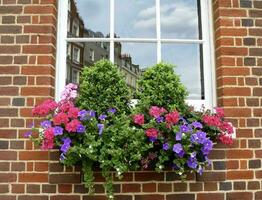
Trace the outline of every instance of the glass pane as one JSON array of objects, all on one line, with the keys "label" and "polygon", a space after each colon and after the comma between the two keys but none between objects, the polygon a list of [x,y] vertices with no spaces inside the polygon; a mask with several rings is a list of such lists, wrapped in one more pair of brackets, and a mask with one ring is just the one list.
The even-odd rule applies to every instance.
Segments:
[{"label": "glass pane", "polygon": [[162,44],[162,61],[170,63],[176,65],[175,71],[181,76],[181,81],[187,88],[189,92],[189,98],[187,99],[192,99],[197,100],[204,99],[204,82],[203,73],[202,50],[202,45],[196,44]]},{"label": "glass pane", "polygon": [[106,37],[109,33],[109,0],[69,0],[68,17],[67,27],[68,33],[68,37]]},{"label": "glass pane", "polygon": [[130,87],[134,89],[136,86],[136,82],[142,72],[145,68],[153,65],[156,64],[156,44],[138,43],[115,43],[115,62],[125,77],[127,83]]},{"label": "glass pane", "polygon": [[104,59],[109,59],[109,43],[105,42],[93,42],[79,43],[71,42],[67,44],[67,83],[72,82],[76,83],[79,81],[79,77],[80,73],[83,68],[83,66],[90,66],[92,65],[99,60]]},{"label": "glass pane", "polygon": [[160,7],[161,13],[161,38],[186,39],[201,39],[201,31],[200,4],[200,0],[163,0]]},{"label": "glass pane", "polygon": [[144,38],[146,37],[155,38],[156,36],[156,17],[155,4],[155,0],[138,0],[134,1],[126,0],[115,0],[115,33],[116,33],[118,37],[140,37]]}]

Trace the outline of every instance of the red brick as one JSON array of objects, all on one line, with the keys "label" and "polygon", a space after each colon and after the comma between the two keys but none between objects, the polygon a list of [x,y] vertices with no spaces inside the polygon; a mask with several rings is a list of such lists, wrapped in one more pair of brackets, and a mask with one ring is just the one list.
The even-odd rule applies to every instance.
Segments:
[{"label": "red brick", "polygon": [[50,88],[46,87],[24,87],[22,88],[21,89],[21,95],[28,96],[35,96],[33,95],[40,96],[53,96],[54,91]]},{"label": "red brick", "polygon": [[11,189],[12,193],[24,193],[25,191],[25,185],[23,184],[13,184],[11,185],[12,191]]},{"label": "red brick", "polygon": [[54,69],[52,67],[48,66],[23,66],[21,72],[22,74],[29,75],[54,75]]},{"label": "red brick", "polygon": [[129,193],[140,192],[141,190],[141,185],[139,184],[133,184],[130,183],[126,184],[122,184],[122,192],[125,193]]},{"label": "red brick", "polygon": [[203,194],[199,193],[201,194],[197,194],[197,200],[211,200],[209,199],[216,200],[224,200],[224,194],[222,193],[213,193]]},{"label": "red brick", "polygon": [[57,196],[52,196],[51,195],[50,200],[80,200],[80,196],[76,195],[68,195],[64,196],[60,195],[55,195]]},{"label": "red brick", "polygon": [[33,14],[55,14],[56,12],[55,7],[53,6],[33,6],[29,5],[31,6],[25,6],[24,11],[24,13]]},{"label": "red brick", "polygon": [[[49,45],[25,45],[27,46],[23,46],[23,48],[22,52],[25,54],[51,54],[55,52],[55,51],[54,47],[53,47]],[[0,48],[0,52],[1,54],[1,50]]]},{"label": "red brick", "polygon": [[16,174],[14,173],[0,173],[0,183],[3,183],[16,182],[17,178]]},{"label": "red brick", "polygon": [[1,66],[0,74],[6,74],[4,75],[9,74],[18,74],[19,72],[19,67],[15,66],[11,66],[5,67],[7,66]]},{"label": "red brick", "polygon": [[17,160],[17,152],[13,151],[0,151],[0,160]]},{"label": "red brick", "polygon": [[164,198],[165,200],[164,195],[152,194],[148,195],[135,195],[135,196],[134,200],[164,200]]},{"label": "red brick", "polygon": [[142,191],[145,192],[156,192],[156,183],[145,183],[143,184],[142,185],[142,189],[143,187]]},{"label": "red brick", "polygon": [[59,184],[58,187],[58,192],[61,193],[71,193],[72,191],[72,185],[66,184]]},{"label": "red brick", "polygon": [[235,200],[251,200],[252,198],[252,193],[248,192],[233,192],[231,193],[227,193],[226,195],[226,199]]},{"label": "red brick", "polygon": [[18,87],[0,87],[0,96],[17,96],[18,94],[18,90],[19,92]]},{"label": "red brick", "polygon": [[20,174],[19,175],[19,182],[47,182],[48,180],[48,174],[44,173],[22,173]]},{"label": "red brick", "polygon": [[20,152],[19,153],[19,159],[22,160],[48,160],[48,152],[42,151],[22,151]]},{"label": "red brick", "polygon": [[163,181],[164,179],[164,175],[163,173],[149,172],[139,172],[135,173],[135,180],[138,181],[153,181],[151,180],[159,181]]},{"label": "red brick", "polygon": [[232,180],[247,179],[253,179],[254,175],[253,171],[243,171],[237,170],[239,171],[228,171],[227,174],[227,178],[228,180]]},{"label": "red brick", "polygon": [[218,14],[221,18],[223,16],[228,17],[245,17],[246,15],[246,10],[238,9],[219,9]]},{"label": "red brick", "polygon": [[54,33],[55,31],[54,27],[49,25],[25,25],[24,28],[24,33],[35,33],[39,34],[44,33],[42,34],[50,33]]},{"label": "red brick", "polygon": [[228,117],[251,117],[251,109],[247,108],[228,108],[226,109],[225,110],[225,115]]}]

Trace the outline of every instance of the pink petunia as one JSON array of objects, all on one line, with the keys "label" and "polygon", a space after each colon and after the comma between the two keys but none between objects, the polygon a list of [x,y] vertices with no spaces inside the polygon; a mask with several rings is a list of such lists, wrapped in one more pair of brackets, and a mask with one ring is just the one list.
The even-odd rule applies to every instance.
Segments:
[{"label": "pink petunia", "polygon": [[80,109],[75,107],[73,107],[69,109],[68,113],[68,117],[71,118],[77,118],[78,116],[78,112],[79,114]]},{"label": "pink petunia", "polygon": [[42,117],[46,116],[52,112],[57,108],[58,104],[54,101],[52,99],[48,99],[46,100],[42,103],[34,108],[33,107],[32,114],[35,116],[42,116]]},{"label": "pink petunia", "polygon": [[80,124],[81,126],[81,122],[79,120],[75,119],[70,122],[66,124],[66,130],[69,132],[77,132],[77,129]]},{"label": "pink petunia", "polygon": [[158,130],[154,128],[151,128],[147,129],[145,133],[146,133],[147,137],[153,138],[157,138],[158,134]]},{"label": "pink petunia", "polygon": [[154,117],[157,118],[163,114],[163,113],[167,112],[164,108],[156,106],[152,106],[149,111],[149,115]]},{"label": "pink petunia", "polygon": [[174,112],[171,112],[165,115],[165,119],[168,124],[176,124],[179,120],[179,113],[176,111],[172,111]]},{"label": "pink petunia", "polygon": [[133,120],[135,124],[142,125],[144,124],[144,115],[142,114],[137,114],[133,116]]},{"label": "pink petunia", "polygon": [[54,125],[56,125],[67,124],[69,120],[68,116],[66,115],[68,114],[62,113],[58,113],[58,114],[54,116],[53,121]]}]

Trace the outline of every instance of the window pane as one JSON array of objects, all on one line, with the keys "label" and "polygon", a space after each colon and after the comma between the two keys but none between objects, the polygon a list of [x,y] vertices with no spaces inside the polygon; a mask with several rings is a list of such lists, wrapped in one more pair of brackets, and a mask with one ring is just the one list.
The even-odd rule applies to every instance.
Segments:
[{"label": "window pane", "polygon": [[109,59],[109,43],[105,42],[91,42],[81,43],[71,42],[67,44],[67,84],[68,82],[72,82],[77,83],[75,82],[79,81],[79,77],[80,73],[83,68],[83,66],[90,66],[94,64],[96,62],[102,59]]},{"label": "window pane", "polygon": [[146,37],[155,38],[156,36],[156,17],[155,4],[155,0],[146,0],[142,1],[142,0],[137,1],[123,0],[115,0],[115,33],[120,37],[142,37],[142,38]]},{"label": "window pane", "polygon": [[200,0],[163,0],[160,7],[161,13],[161,38],[188,39],[201,39],[201,31],[200,4]]},{"label": "window pane", "polygon": [[130,87],[134,89],[136,86],[136,82],[139,77],[144,69],[147,67],[154,65],[156,62],[156,44],[138,43],[115,43],[115,63],[119,66],[120,70],[125,77],[127,83]]},{"label": "window pane", "polygon": [[189,92],[189,99],[193,99],[197,100],[204,99],[204,83],[203,74],[202,49],[202,45],[196,44],[181,44],[183,45],[175,44],[162,44],[162,61],[170,63],[176,65],[175,71],[181,76],[181,80],[187,88]]},{"label": "window pane", "polygon": [[106,37],[109,33],[109,1],[107,0],[69,0],[70,2],[69,6],[70,8],[68,12],[68,37]]}]

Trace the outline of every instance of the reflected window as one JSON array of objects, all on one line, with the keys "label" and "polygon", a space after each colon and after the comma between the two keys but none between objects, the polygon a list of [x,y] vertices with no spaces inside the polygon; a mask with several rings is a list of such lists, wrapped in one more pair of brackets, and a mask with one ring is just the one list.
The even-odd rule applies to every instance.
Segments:
[{"label": "reflected window", "polygon": [[80,49],[77,47],[73,47],[73,61],[77,63],[81,62],[80,61]]},{"label": "reflected window", "polygon": [[[67,72],[71,74],[71,79],[77,82],[76,73],[73,69],[80,71],[85,66],[90,66],[101,59],[108,59],[116,64],[123,75],[130,88],[135,89],[137,81],[143,72],[149,67],[162,61],[175,65],[174,69],[180,76],[182,81],[189,91],[189,100],[212,104],[212,70],[211,53],[209,20],[210,14],[210,1],[206,0],[140,0],[136,1],[124,0],[68,0],[68,13],[62,16],[67,17],[67,36],[64,41],[71,45],[67,50],[67,64],[70,66]],[[60,4],[66,1],[59,0]],[[58,12],[64,12],[62,9]],[[59,19],[63,22],[65,19]]]}]

